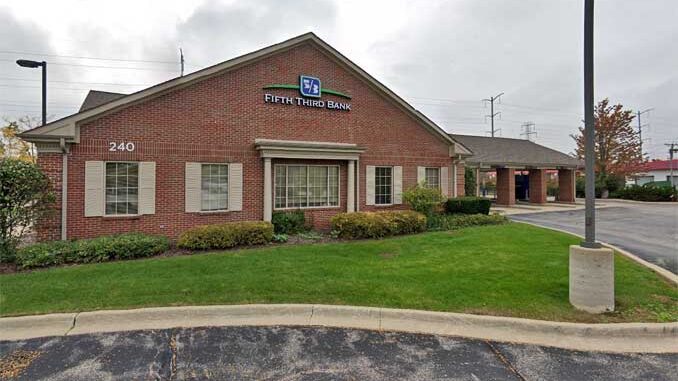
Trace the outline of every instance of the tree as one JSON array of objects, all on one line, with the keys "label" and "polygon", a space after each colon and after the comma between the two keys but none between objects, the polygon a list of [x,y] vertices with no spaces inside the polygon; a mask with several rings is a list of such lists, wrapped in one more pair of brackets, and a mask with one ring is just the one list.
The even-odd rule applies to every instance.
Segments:
[{"label": "tree", "polygon": [[[642,162],[640,137],[631,125],[635,114],[630,110],[624,110],[621,104],[611,105],[606,97],[598,103],[594,109],[595,137],[595,159],[596,183],[600,185],[604,192],[609,189],[627,174],[631,169]],[[584,128],[580,126],[578,134],[570,136],[576,141],[576,156],[580,159],[584,159],[585,147]]]},{"label": "tree", "polygon": [[53,210],[55,198],[49,179],[36,164],[15,158],[1,158],[0,163],[0,262],[13,261],[17,246],[28,227],[29,228],[41,217]]},{"label": "tree", "polygon": [[25,116],[14,120],[4,118],[4,126],[0,128],[0,157],[14,157],[22,160],[34,162],[36,157],[33,145],[25,141],[18,137],[18,134],[39,125],[38,119],[27,116]]}]

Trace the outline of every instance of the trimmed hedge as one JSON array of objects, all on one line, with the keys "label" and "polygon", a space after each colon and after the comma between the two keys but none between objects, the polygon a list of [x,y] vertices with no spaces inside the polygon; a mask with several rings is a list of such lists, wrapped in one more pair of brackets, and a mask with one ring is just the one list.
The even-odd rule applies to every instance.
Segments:
[{"label": "trimmed hedge", "polygon": [[658,185],[654,183],[649,183],[641,186],[637,185],[631,185],[617,191],[614,195],[619,198],[640,201],[676,201],[676,191],[669,185]]},{"label": "trimmed hedge", "polygon": [[493,225],[497,225],[507,223],[509,222],[508,218],[502,215],[496,213],[491,215],[479,214],[470,214],[466,215],[462,214],[448,215],[439,215],[431,218],[429,224],[432,230],[453,230],[472,226]]},{"label": "trimmed hedge", "polygon": [[239,246],[259,245],[271,242],[273,238],[273,224],[269,222],[259,221],[246,221],[242,222],[233,222],[195,227],[183,232],[178,239],[177,246],[181,248],[194,250],[223,249]]},{"label": "trimmed hedge", "polygon": [[153,256],[169,250],[169,240],[163,236],[146,235],[139,233],[127,233],[118,235],[106,236],[90,239],[71,241],[55,241],[35,244],[23,248],[17,253],[16,262],[20,268],[27,268],[46,267],[70,263],[90,263],[103,262],[116,259],[127,259]]},{"label": "trimmed hedge", "polygon": [[337,237],[345,239],[380,238],[396,235],[418,233],[426,230],[427,220],[423,214],[413,211],[385,211],[383,212],[367,212],[341,213],[334,216],[331,220],[332,230]]},{"label": "trimmed hedge", "polygon": [[306,225],[305,214],[303,210],[298,209],[293,211],[277,211],[272,214],[272,223],[274,227],[274,232],[277,234],[295,234],[309,230]]},{"label": "trimmed hedge", "polygon": [[451,198],[446,201],[445,206],[445,214],[480,214],[489,215],[491,205],[491,201],[489,199],[480,197],[467,196],[463,197]]}]

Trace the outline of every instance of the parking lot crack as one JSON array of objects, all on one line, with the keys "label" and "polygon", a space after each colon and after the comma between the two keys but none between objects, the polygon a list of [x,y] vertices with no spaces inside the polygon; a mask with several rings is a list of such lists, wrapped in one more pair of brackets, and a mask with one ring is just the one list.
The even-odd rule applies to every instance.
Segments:
[{"label": "parking lot crack", "polygon": [[80,312],[79,312],[74,315],[72,320],[71,325],[68,330],[64,333],[64,336],[67,336],[75,327],[77,321],[78,315],[79,317]]},{"label": "parking lot crack", "polygon": [[525,377],[521,375],[515,367],[501,351],[497,348],[489,341],[485,339],[485,342],[494,354],[500,361],[503,364],[521,381],[528,381]]}]

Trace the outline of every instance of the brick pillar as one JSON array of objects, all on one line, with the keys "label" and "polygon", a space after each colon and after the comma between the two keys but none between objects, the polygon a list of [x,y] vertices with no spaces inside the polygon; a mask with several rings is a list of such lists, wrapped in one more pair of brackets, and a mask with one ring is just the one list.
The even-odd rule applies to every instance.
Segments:
[{"label": "brick pillar", "polygon": [[460,162],[456,164],[457,186],[457,197],[460,197],[465,196],[465,164],[464,162]]},{"label": "brick pillar", "polygon": [[55,203],[52,211],[37,221],[35,226],[36,236],[36,240],[40,242],[47,241],[57,240],[61,239],[61,196],[62,174],[62,154],[58,153],[39,153],[37,159],[37,163],[43,172],[49,179],[52,185],[52,189],[56,197]]},{"label": "brick pillar", "polygon": [[529,202],[537,204],[543,204],[547,202],[547,194],[546,175],[546,171],[543,169],[529,169]]},{"label": "brick pillar", "polygon": [[501,168],[497,170],[497,205],[501,205],[508,206],[515,204],[515,176],[514,169],[510,168]]},{"label": "brick pillar", "polygon": [[576,190],[575,185],[575,171],[570,169],[558,169],[558,175],[559,187],[557,199],[560,202],[574,203]]}]

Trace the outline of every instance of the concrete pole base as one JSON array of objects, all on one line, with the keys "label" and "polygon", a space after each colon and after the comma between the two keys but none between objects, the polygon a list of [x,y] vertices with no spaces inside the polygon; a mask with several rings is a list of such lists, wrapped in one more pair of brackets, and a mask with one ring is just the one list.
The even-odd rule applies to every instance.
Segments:
[{"label": "concrete pole base", "polygon": [[614,254],[612,249],[606,248],[587,248],[577,245],[571,245],[569,251],[569,301],[576,308],[591,313],[599,313],[610,312],[614,310]]}]

